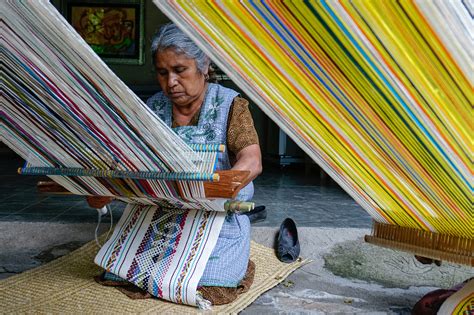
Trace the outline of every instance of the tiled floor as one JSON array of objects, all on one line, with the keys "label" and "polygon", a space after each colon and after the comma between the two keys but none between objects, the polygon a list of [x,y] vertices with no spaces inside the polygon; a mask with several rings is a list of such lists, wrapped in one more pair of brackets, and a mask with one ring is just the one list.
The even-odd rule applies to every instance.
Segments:
[{"label": "tiled floor", "polygon": [[[255,226],[278,226],[287,217],[293,218],[299,226],[336,227],[352,227],[365,228],[370,227],[371,221],[370,216],[331,180],[321,178],[317,167],[313,166],[308,170],[297,166],[288,166],[284,168],[266,165],[263,173],[255,182],[255,193],[254,200],[257,205],[263,205],[267,207],[268,215],[266,221],[255,223]],[[88,206],[83,197],[70,195],[64,196],[39,194],[36,190],[36,183],[47,178],[35,176],[23,176],[16,173],[18,167],[23,166],[23,160],[12,153],[0,155],[0,221],[53,222],[96,222],[97,218],[96,211]],[[121,202],[113,202],[111,206],[115,220],[119,217],[124,206]]]}]

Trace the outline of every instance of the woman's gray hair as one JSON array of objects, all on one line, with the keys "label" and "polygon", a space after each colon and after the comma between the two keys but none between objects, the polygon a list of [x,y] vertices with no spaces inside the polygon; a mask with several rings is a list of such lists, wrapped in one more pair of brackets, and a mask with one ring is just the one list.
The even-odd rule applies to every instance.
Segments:
[{"label": "woman's gray hair", "polygon": [[198,70],[202,73],[206,73],[210,65],[210,58],[185,34],[173,23],[169,23],[162,26],[152,40],[151,50],[152,54],[153,62],[155,65],[157,53],[161,52],[167,49],[174,49],[176,53],[183,54],[187,57],[195,60]]}]

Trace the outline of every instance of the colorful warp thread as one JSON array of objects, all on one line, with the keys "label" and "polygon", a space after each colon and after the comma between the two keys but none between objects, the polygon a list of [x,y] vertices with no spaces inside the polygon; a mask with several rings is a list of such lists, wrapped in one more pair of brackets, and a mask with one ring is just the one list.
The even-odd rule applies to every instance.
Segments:
[{"label": "colorful warp thread", "polygon": [[[26,160],[31,167],[22,169],[24,173],[50,174],[52,178],[74,194],[117,196],[124,201],[175,206],[180,208],[199,209],[203,207],[209,210],[223,211],[223,200],[213,202],[205,199],[203,184],[199,180],[212,178],[217,153],[223,149],[219,145],[189,147],[145,105],[101,60],[48,1],[1,1],[0,6],[2,14],[2,35],[1,39],[2,73],[1,140]],[[179,182],[179,188],[164,179],[170,178]]]},{"label": "colorful warp thread", "polygon": [[162,1],[154,0],[155,4],[198,43],[228,75],[238,85],[310,156],[358,202],[377,222],[438,233],[466,241],[467,256],[473,257],[472,156],[472,53],[472,21],[466,1],[380,1],[376,0],[330,1]]},{"label": "colorful warp thread", "polygon": [[171,210],[165,211],[155,206],[143,206],[130,204],[126,208],[111,237],[100,250],[95,259],[96,264],[160,298],[182,304],[196,305],[196,291],[198,283],[204,271],[208,259],[217,241],[218,234],[211,232],[221,229],[225,216],[224,212]]}]

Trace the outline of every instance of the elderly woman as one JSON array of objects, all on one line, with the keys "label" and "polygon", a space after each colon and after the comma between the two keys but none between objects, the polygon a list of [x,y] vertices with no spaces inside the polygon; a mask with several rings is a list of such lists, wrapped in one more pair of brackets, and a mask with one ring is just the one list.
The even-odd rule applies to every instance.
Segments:
[{"label": "elderly woman", "polygon": [[[203,144],[227,144],[227,150],[218,157],[217,169],[249,170],[251,179],[255,179],[262,172],[261,154],[257,136],[247,102],[236,91],[209,82],[210,74],[210,59],[180,30],[173,24],[165,24],[152,41],[152,55],[156,70],[158,82],[162,91],[154,95],[147,101],[147,105],[181,137],[188,143]],[[250,225],[247,215],[228,214],[224,223],[217,242],[198,286],[236,288],[244,277],[249,263]],[[239,192],[237,199],[247,201],[253,197],[253,184],[251,182]]]},{"label": "elderly woman", "polygon": [[[227,150],[218,157],[217,170],[250,170],[250,180],[254,179],[262,172],[261,155],[258,138],[248,106],[248,102],[235,91],[210,82],[210,59],[181,31],[173,24],[165,24],[152,40],[152,55],[157,75],[157,79],[162,91],[154,95],[147,101],[147,105],[187,143],[198,144],[227,144]],[[202,295],[213,304],[221,304],[228,303],[235,299],[239,293],[246,289],[254,267],[253,263],[249,261],[250,233],[250,223],[247,215],[227,214],[215,247],[208,261],[198,286]],[[237,200],[248,201],[253,197],[253,184],[251,182],[238,193]],[[90,205],[99,208],[109,201],[95,197],[88,199]],[[105,280],[121,280],[111,275],[106,275]],[[132,298],[135,294],[129,294]]]}]

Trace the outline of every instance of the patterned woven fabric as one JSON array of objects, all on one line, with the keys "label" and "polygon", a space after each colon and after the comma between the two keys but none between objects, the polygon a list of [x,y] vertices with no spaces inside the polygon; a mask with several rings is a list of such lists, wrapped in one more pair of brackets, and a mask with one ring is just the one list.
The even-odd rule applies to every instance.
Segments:
[{"label": "patterned woven fabric", "polygon": [[217,241],[218,234],[211,231],[219,231],[225,218],[225,213],[202,211],[185,211],[173,209],[163,209],[153,206],[128,205],[116,227],[112,236],[100,250],[95,259],[96,264],[147,291],[153,295],[173,302],[183,304],[196,305],[196,289],[210,255]]},{"label": "patterned woven fabric", "polygon": [[212,1],[155,1],[155,4],[196,41],[246,94],[374,218],[380,223],[438,233],[448,237],[458,237],[459,243],[470,244],[460,251],[472,257],[474,215],[472,204],[472,87],[472,62],[468,47],[472,47],[472,21],[467,3],[459,1],[344,1],[244,1],[240,2]]}]

